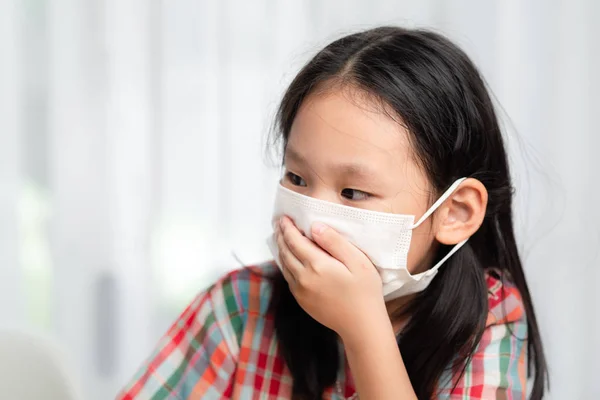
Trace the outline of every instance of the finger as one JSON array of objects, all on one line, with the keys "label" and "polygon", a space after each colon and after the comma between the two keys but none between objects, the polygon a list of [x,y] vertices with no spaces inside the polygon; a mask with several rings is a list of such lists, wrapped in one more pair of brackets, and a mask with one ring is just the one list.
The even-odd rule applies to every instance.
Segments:
[{"label": "finger", "polygon": [[[279,257],[282,264],[282,271],[287,282],[291,284],[291,280],[295,283],[299,280],[300,275],[304,272],[305,267],[294,255],[289,248],[285,242],[281,233],[277,234],[277,244],[279,252]],[[288,279],[290,277],[293,279]]]},{"label": "finger", "polygon": [[281,221],[281,230],[283,239],[290,252],[305,266],[315,265],[315,262],[321,258],[328,256],[325,252],[309,239],[302,234],[288,217],[283,217]]},{"label": "finger", "polygon": [[290,288],[290,289],[295,286],[296,286],[297,283],[294,277],[285,266],[282,265],[281,267],[281,271],[284,278],[288,284]]},{"label": "finger", "polygon": [[281,247],[279,243],[279,238],[281,234],[278,224],[275,231],[275,238],[276,244],[278,248],[278,253],[280,268],[280,270],[284,278],[290,287],[290,288],[296,284],[296,280],[291,272],[290,272],[282,259],[282,252]]},{"label": "finger", "polygon": [[351,271],[358,268],[373,267],[373,265],[367,256],[360,250],[332,228],[320,222],[315,222],[311,228],[313,239],[316,244],[347,267]]}]

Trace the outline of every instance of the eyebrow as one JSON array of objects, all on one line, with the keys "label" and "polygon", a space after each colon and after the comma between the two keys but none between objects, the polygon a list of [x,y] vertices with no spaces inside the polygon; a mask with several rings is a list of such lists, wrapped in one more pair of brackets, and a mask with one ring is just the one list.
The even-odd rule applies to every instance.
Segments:
[{"label": "eyebrow", "polygon": [[[362,180],[369,181],[375,178],[377,174],[364,164],[349,162],[332,165],[331,168],[346,176]],[[292,160],[300,164],[309,165],[308,159],[291,148],[287,148],[285,152],[285,160]]]}]

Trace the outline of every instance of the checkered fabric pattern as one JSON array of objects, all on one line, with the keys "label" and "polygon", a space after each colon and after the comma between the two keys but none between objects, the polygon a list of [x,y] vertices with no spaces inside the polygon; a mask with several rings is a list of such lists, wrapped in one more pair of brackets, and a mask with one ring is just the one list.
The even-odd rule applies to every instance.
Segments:
[{"label": "checkered fabric pattern", "polygon": [[[272,289],[272,278],[277,271],[272,263],[233,271],[195,298],[161,340],[154,353],[139,371],[128,386],[117,396],[118,400],[268,399],[273,400],[291,398],[292,378],[279,351],[274,329],[273,319],[268,310]],[[437,399],[524,399],[526,391],[526,344],[527,327],[521,299],[516,288],[493,277],[487,276],[489,311],[486,329],[474,355],[464,372],[452,371],[442,378]],[[354,386],[347,362],[343,360],[338,376],[346,397],[354,394]],[[337,400],[341,397],[331,387],[324,395],[325,399]]]}]

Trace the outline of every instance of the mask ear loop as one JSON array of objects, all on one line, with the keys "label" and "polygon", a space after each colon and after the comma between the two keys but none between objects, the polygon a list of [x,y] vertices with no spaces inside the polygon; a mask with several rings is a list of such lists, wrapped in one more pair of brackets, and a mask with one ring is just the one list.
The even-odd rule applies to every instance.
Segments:
[{"label": "mask ear loop", "polygon": [[446,201],[459,186],[463,181],[467,179],[466,176],[455,181],[442,195],[423,215],[416,223],[412,225],[410,229],[414,229],[421,225],[428,217],[432,215],[441,204]]},{"label": "mask ear loop", "polygon": [[430,269],[426,271],[426,274],[431,274],[438,270],[443,263],[445,262],[454,254],[467,242],[469,238],[467,238],[460,242],[455,245],[439,262]]},{"label": "mask ear loop", "polygon": [[[414,229],[421,225],[426,219],[432,215],[439,206],[445,202],[460,185],[463,181],[467,179],[466,176],[455,181],[444,193],[425,213],[416,223],[412,225],[411,229]],[[455,245],[442,259],[431,268],[423,273],[425,275],[430,275],[436,273],[440,266],[445,262],[453,255],[467,242],[469,238],[467,238],[460,242]]]}]

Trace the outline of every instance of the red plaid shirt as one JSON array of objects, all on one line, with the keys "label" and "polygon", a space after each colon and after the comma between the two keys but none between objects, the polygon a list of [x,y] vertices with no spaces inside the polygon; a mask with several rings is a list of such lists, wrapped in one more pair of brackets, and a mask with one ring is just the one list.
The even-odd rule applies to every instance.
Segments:
[{"label": "red plaid shirt", "polygon": [[[158,400],[227,399],[291,399],[292,377],[279,351],[274,329],[273,319],[268,310],[272,289],[271,277],[276,272],[272,263],[232,272],[195,298],[175,322],[160,342],[154,353],[119,396],[119,400],[148,399]],[[517,289],[507,284],[502,290],[502,282],[488,275],[489,309],[487,327],[475,353],[463,375],[457,371],[441,380],[448,383],[439,388],[436,398],[444,399],[506,399],[524,399],[526,391],[526,342],[527,328],[521,300]],[[347,363],[342,359],[344,367],[337,374],[345,396],[351,396],[355,389]],[[325,399],[341,399],[333,387],[325,392]]]}]

